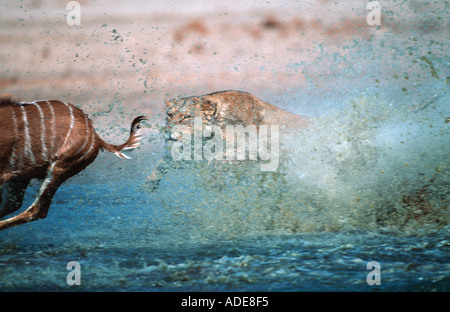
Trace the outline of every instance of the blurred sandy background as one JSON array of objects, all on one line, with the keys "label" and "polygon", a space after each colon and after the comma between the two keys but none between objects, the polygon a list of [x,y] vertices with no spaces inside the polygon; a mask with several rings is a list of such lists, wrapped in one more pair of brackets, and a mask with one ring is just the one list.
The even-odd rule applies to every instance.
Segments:
[{"label": "blurred sandy background", "polygon": [[337,106],[346,98],[367,92],[387,94],[410,106],[435,94],[436,84],[447,86],[448,64],[444,61],[448,53],[448,6],[446,2],[410,1],[381,1],[381,26],[371,26],[366,23],[368,1],[355,0],[343,1],[312,0],[308,1],[177,1],[173,0],[157,1],[94,1],[80,0],[81,12],[81,25],[68,25],[66,18],[70,11],[66,6],[69,1],[15,1],[7,0],[0,3],[0,94],[10,94],[23,101],[42,99],[60,99],[76,104],[89,113],[101,135],[112,142],[119,142],[126,136],[131,118],[138,114],[146,114],[151,124],[164,122],[164,99],[181,95],[197,95],[220,90],[233,89],[248,91],[265,100],[295,113],[317,116]]}]

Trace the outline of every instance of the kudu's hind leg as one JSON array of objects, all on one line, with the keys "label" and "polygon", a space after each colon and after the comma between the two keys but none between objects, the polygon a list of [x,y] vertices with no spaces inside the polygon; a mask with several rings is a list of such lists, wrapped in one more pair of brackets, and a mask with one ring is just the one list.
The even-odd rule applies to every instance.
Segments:
[{"label": "kudu's hind leg", "polygon": [[24,195],[26,191],[27,187],[30,182],[30,179],[18,180],[14,179],[4,184],[0,190],[0,219],[7,215],[19,209],[22,205]]},{"label": "kudu's hind leg", "polygon": [[38,196],[31,206],[27,210],[20,214],[14,217],[1,221],[0,222],[0,230],[1,230],[33,221],[45,218],[46,217],[53,197],[59,187],[69,176],[65,176],[61,174],[54,162],[54,164],[51,167],[44,182],[43,182]]}]

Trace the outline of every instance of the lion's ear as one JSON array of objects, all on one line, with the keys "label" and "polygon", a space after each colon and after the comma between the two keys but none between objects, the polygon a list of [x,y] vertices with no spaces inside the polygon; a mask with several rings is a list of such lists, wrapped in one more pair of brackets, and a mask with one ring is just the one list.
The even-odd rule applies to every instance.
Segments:
[{"label": "lion's ear", "polygon": [[209,100],[203,100],[201,103],[201,105],[202,111],[209,112],[213,112],[215,111],[216,103],[214,103]]},{"label": "lion's ear", "polygon": [[170,108],[174,105],[175,101],[174,99],[167,99],[165,102],[165,103],[168,109],[169,108]]},{"label": "lion's ear", "polygon": [[203,114],[203,115],[207,120],[209,122],[213,122],[213,120],[215,117],[217,104],[208,100],[203,99],[201,106],[203,107],[201,107]]}]

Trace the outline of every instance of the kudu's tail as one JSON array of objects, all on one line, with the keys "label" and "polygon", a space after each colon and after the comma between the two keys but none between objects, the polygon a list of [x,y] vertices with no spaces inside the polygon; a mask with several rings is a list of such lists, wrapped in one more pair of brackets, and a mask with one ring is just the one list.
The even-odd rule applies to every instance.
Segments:
[{"label": "kudu's tail", "polygon": [[124,144],[118,145],[114,145],[107,143],[103,141],[101,147],[104,150],[111,152],[115,154],[119,157],[125,159],[129,159],[132,158],[122,153],[123,150],[127,150],[137,148],[140,144],[142,134],[140,129],[140,125],[141,121],[146,120],[146,116],[137,116],[133,121],[131,125],[130,134],[128,140]]}]

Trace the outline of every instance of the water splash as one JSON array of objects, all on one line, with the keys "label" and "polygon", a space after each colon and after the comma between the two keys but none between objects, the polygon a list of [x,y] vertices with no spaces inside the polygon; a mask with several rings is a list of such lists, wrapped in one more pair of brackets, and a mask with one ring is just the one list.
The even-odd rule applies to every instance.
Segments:
[{"label": "water splash", "polygon": [[211,164],[172,173],[161,189],[160,197],[170,198],[165,209],[172,212],[174,217],[183,224],[182,228],[196,239],[223,235],[232,237],[258,233],[289,233],[327,231],[378,230],[388,227],[417,233],[421,230],[438,230],[448,225],[449,215],[447,208],[449,179],[448,170],[448,134],[445,122],[438,116],[442,107],[430,108],[418,111],[416,105],[401,107],[390,101],[377,97],[362,95],[349,101],[343,110],[319,119],[311,129],[284,138],[283,167],[277,172],[261,172],[255,162],[236,162],[229,164]]}]

